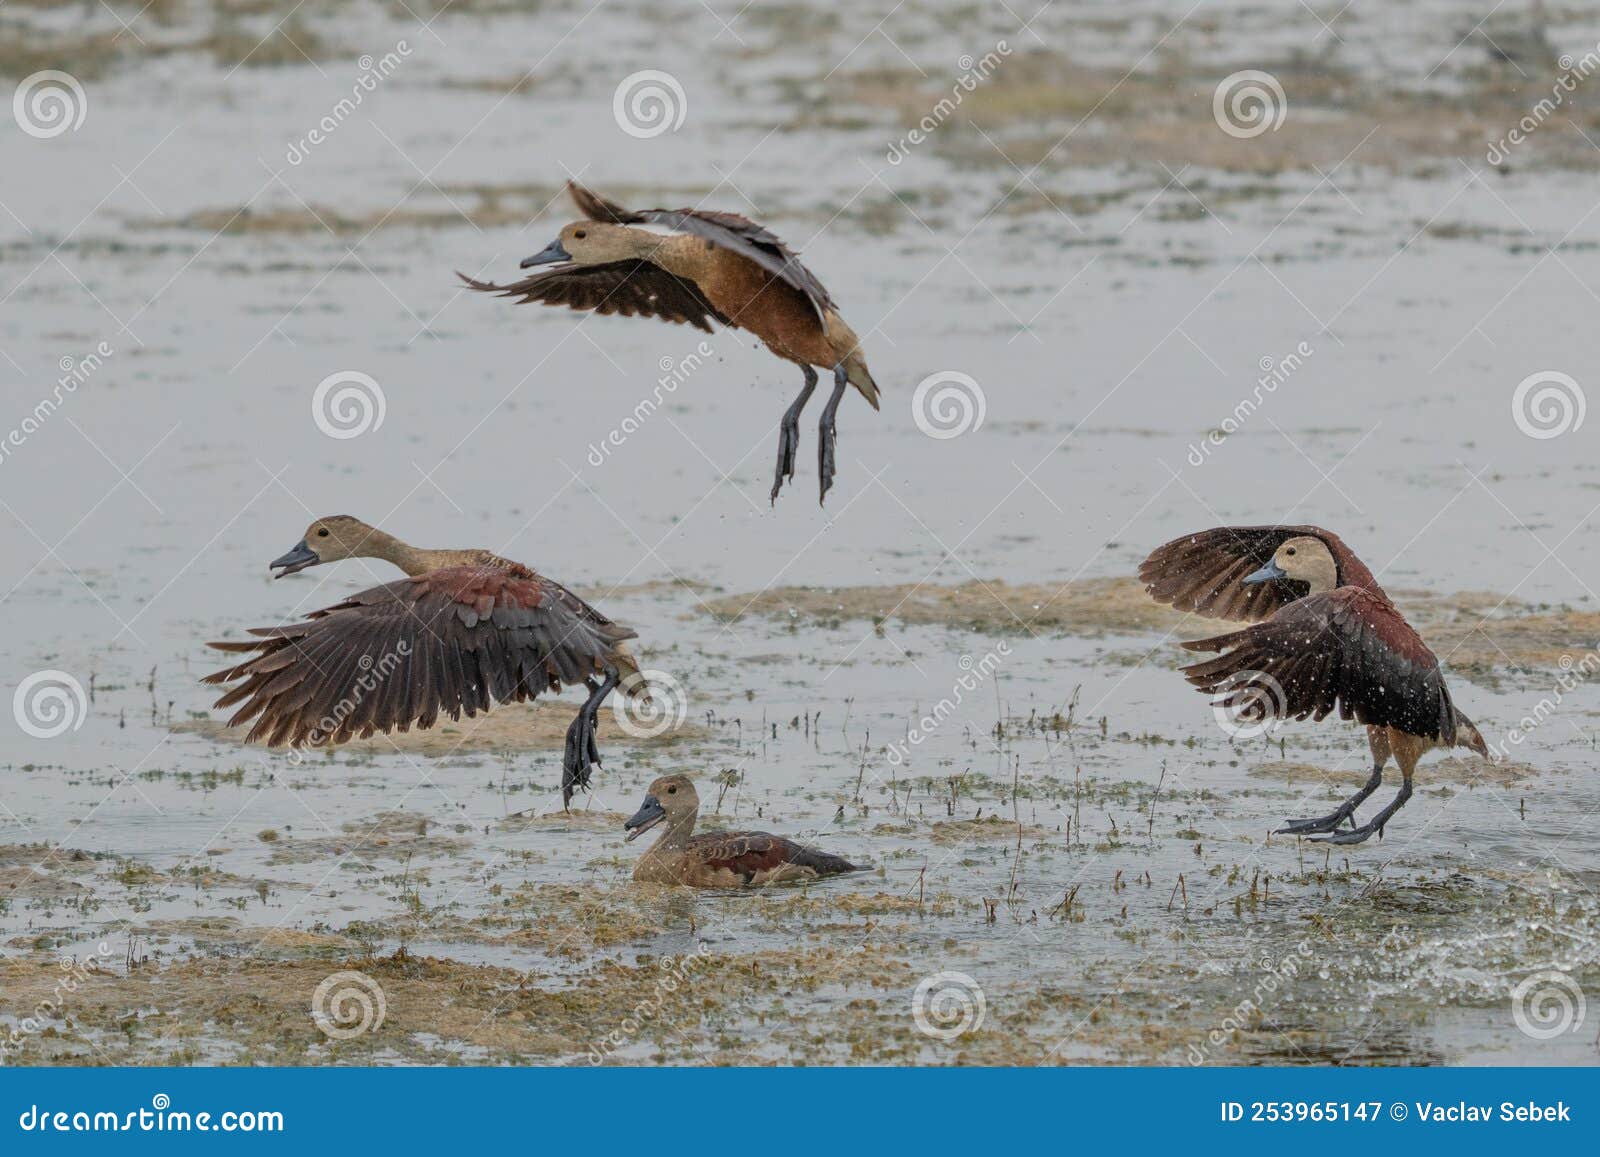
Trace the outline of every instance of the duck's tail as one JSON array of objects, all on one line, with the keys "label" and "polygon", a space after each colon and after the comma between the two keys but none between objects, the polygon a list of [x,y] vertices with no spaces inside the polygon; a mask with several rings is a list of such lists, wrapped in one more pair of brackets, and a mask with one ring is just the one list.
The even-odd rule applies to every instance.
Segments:
[{"label": "duck's tail", "polygon": [[627,698],[649,700],[650,689],[637,660],[626,643],[618,641],[613,647],[610,658],[616,669],[620,681],[618,692]]},{"label": "duck's tail", "polygon": [[880,409],[880,392],[873,378],[854,332],[836,313],[830,312],[827,319],[827,332],[834,345],[834,351],[845,350],[842,362],[845,367],[847,378],[876,410]]}]

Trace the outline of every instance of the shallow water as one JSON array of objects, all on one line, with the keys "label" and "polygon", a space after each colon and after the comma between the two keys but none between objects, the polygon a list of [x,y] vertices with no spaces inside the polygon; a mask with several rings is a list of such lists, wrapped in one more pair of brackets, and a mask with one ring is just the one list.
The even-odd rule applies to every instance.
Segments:
[{"label": "shallow water", "polygon": [[[1540,370],[1585,377],[1599,277],[1590,112],[1546,125],[1497,173],[1482,151],[1550,87],[1455,43],[1484,13],[1463,5],[1348,14],[1325,33],[1302,5],[1047,9],[1033,21],[939,4],[807,18],[799,8],[709,14],[700,4],[452,6],[424,29],[403,11],[351,3],[295,19],[311,62],[281,43],[234,67],[285,12],[223,20],[177,3],[134,21],[105,60],[80,43],[51,65],[84,72],[85,123],[51,140],[5,131],[0,298],[0,376],[15,430],[64,371],[106,342],[101,365],[0,461],[6,686],[55,668],[93,692],[77,728],[52,739],[0,727],[0,978],[25,994],[36,961],[111,944],[100,1004],[22,1054],[30,1059],[387,1060],[585,1060],[631,1005],[509,1011],[525,991],[576,1000],[605,968],[624,993],[700,943],[717,962],[699,995],[603,1053],[638,1060],[1593,1063],[1595,1013],[1546,1040],[1518,1029],[1513,991],[1550,969],[1597,992],[1595,688],[1580,680],[1500,772],[1436,756],[1384,840],[1334,856],[1265,835],[1283,819],[1328,809],[1364,776],[1365,746],[1354,728],[1302,725],[1235,747],[1172,669],[1181,659],[1160,630],[1034,630],[1032,602],[938,623],[873,622],[856,589],[893,583],[1059,583],[1125,575],[1161,540],[1217,522],[1311,521],[1337,529],[1395,589],[1488,593],[1469,614],[1593,612],[1600,489],[1588,431],[1537,440],[1513,421],[1512,391]],[[317,513],[355,513],[423,545],[484,545],[580,587],[639,632],[646,665],[671,673],[697,731],[666,745],[607,736],[590,819],[507,819],[559,810],[554,750],[364,751],[298,761],[197,732],[208,713],[206,641],[317,607],[389,575],[358,561],[271,582],[265,568]],[[772,509],[766,501],[776,421],[799,382],[744,334],[712,334],[705,363],[607,454],[596,448],[704,334],[463,296],[452,271],[505,279],[567,219],[558,185],[569,172],[626,201],[709,204],[755,213],[803,250],[865,340],[886,406],[841,408],[837,488],[818,509],[813,420],[803,422],[799,475]],[[666,897],[632,887],[619,824],[656,773],[732,774],[720,818],[800,835],[876,865],[876,874],[763,896]],[[1557,686],[1558,665],[1507,660],[1453,673],[1458,702],[1496,743]],[[389,1000],[385,1027],[332,1049],[303,1010],[336,964],[379,976]],[[1217,79],[1245,67],[1283,76],[1290,108],[1282,132],[1246,142],[1221,137],[1208,109]],[[683,127],[642,141],[619,130],[610,98],[639,69],[671,72],[686,92]],[[942,370],[970,375],[985,399],[982,426],[949,440],[925,436],[911,413],[915,384]],[[383,423],[353,439],[328,438],[312,418],[313,389],[340,370],[369,374],[384,394]],[[971,107],[894,165],[886,150],[1000,37],[1014,49]],[[982,987],[984,1023],[949,1041],[917,1030],[917,982],[950,972]],[[299,164],[285,154],[402,38],[410,55]],[[183,985],[221,981],[281,1002],[281,1029],[222,1019]],[[816,603],[724,621],[707,606],[789,586],[840,590],[840,610]],[[996,671],[896,764],[885,749],[989,655]],[[6,17],[34,37],[118,31],[110,16],[45,5]],[[1302,342],[1302,362],[1220,446],[1204,440]],[[1556,51],[1582,53],[1595,11],[1581,4],[1551,16]],[[126,1009],[146,1003],[184,1027],[127,1032]],[[432,983],[453,985],[472,1014],[434,1015]],[[20,1023],[32,997],[0,1002],[0,1024]],[[1404,136],[1416,122],[1441,126],[1431,150]]]}]

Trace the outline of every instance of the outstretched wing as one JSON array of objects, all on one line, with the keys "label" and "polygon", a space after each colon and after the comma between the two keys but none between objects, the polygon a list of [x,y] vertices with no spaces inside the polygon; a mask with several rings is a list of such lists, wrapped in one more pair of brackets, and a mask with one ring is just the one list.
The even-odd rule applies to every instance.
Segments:
[{"label": "outstretched wing", "polygon": [[1337,709],[1342,718],[1455,744],[1456,715],[1436,656],[1386,598],[1358,588],[1347,587],[1295,601],[1265,621],[1231,633],[1183,644],[1190,650],[1223,652],[1217,657],[1182,669],[1191,683],[1243,721],[1256,722],[1267,718],[1322,719]]},{"label": "outstretched wing", "polygon": [[629,210],[569,180],[567,188],[579,211],[588,219],[624,225],[652,224],[696,236],[748,259],[806,296],[821,319],[834,306],[831,297],[818,278],[801,263],[797,255],[778,237],[768,229],[738,214],[694,209],[672,209]]},{"label": "outstretched wing", "polygon": [[454,719],[488,709],[493,703],[523,701],[594,676],[615,664],[619,644],[635,633],[606,619],[553,583],[492,568],[451,567],[371,588],[292,624],[251,630],[254,640],[211,643],[215,649],[251,655],[236,665],[206,677],[206,684],[234,685],[215,704],[220,709],[238,706],[228,725],[252,724],[246,741],[289,746],[334,744],[380,732],[432,727],[441,713]]},{"label": "outstretched wing", "polygon": [[1371,572],[1338,537],[1318,526],[1219,527],[1176,538],[1153,551],[1139,567],[1139,576],[1151,597],[1176,608],[1209,617],[1243,621],[1264,620],[1307,592],[1306,584],[1285,578],[1251,586],[1241,585],[1240,580],[1269,562],[1280,545],[1290,538],[1309,536],[1318,538],[1329,548],[1338,570],[1338,585],[1361,588],[1386,598]]},{"label": "outstretched wing", "polygon": [[646,260],[628,260],[596,265],[565,264],[536,272],[523,280],[503,285],[479,281],[458,272],[458,276],[472,289],[520,299],[519,303],[539,303],[610,315],[653,317],[676,323],[686,323],[712,333],[711,321],[728,322],[697,286]]}]

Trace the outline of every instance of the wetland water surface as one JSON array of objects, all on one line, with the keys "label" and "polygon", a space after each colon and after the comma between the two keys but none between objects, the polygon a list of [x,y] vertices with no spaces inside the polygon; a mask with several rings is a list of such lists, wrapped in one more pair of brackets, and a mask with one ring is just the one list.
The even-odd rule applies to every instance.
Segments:
[{"label": "wetland water surface", "polygon": [[[0,730],[0,1024],[21,1063],[850,1063],[1593,1063],[1600,970],[1595,763],[1600,484],[1591,425],[1534,438],[1512,395],[1532,375],[1564,373],[1589,390],[1600,279],[1595,97],[1583,86],[1497,165],[1486,154],[1594,43],[1595,4],[1551,5],[1541,42],[1515,23],[1483,27],[1534,55],[1506,61],[1472,31],[1489,7],[1439,2],[1318,18],[1301,4],[1048,5],[1028,22],[1003,6],[587,4],[401,6],[170,3],[137,14],[37,2],[0,11],[6,81],[60,68],[83,86],[84,123],[56,136],[1,132],[0,414],[0,585],[7,689],[66,687]],[[603,716],[595,791],[562,815],[558,743],[577,697],[302,757],[245,746],[210,709],[208,641],[290,618],[393,575],[357,560],[271,582],[266,568],[319,513],[363,516],[422,546],[485,546],[572,585],[638,632],[643,665],[668,674],[682,726],[639,740]],[[1367,775],[1360,730],[1334,721],[1233,740],[1179,675],[1176,642],[1209,629],[1151,605],[1129,576],[1153,545],[1201,526],[1282,521],[1328,525],[1365,558],[1446,663],[1457,702],[1507,754],[1492,766],[1464,752],[1431,755],[1384,840],[1337,850],[1267,835],[1285,819],[1327,811]],[[811,415],[794,484],[768,506],[776,423],[799,378],[744,336],[543,310],[462,294],[453,270],[503,281],[570,216],[559,186],[569,173],[629,204],[699,204],[752,213],[803,251],[866,343],[885,409],[844,402],[836,488],[819,510]],[[635,885],[621,826],[654,776],[681,769],[699,777],[705,823],[778,830],[874,866],[867,875],[752,894],[691,894]],[[1266,70],[1286,94],[1282,125],[1245,138],[1220,130],[1211,98],[1224,76]],[[652,137],[623,132],[612,98],[641,70],[671,74],[684,122]],[[941,373],[983,406],[957,437],[929,437],[912,408],[917,383]],[[315,414],[317,384],[351,372],[367,396],[358,437]]]}]

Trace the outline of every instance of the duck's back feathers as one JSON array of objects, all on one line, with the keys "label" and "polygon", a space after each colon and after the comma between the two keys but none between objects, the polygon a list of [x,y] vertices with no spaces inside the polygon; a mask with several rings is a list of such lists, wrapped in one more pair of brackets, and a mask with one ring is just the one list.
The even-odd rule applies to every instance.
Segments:
[{"label": "duck's back feathers", "polygon": [[1337,709],[1342,717],[1454,745],[1457,717],[1436,656],[1381,593],[1350,586],[1294,601],[1267,620],[1235,632],[1183,644],[1187,649],[1223,652],[1218,657],[1183,669],[1191,683],[1250,722],[1270,717],[1320,720]]},{"label": "duck's back feathers", "polygon": [[821,321],[825,312],[835,307],[831,297],[820,281],[776,235],[764,227],[738,214],[694,209],[666,209],[629,210],[569,180],[568,190],[580,212],[590,219],[621,225],[652,224],[696,236],[751,261],[806,296]]},{"label": "duck's back feathers", "polygon": [[763,832],[711,832],[692,837],[688,843],[688,852],[712,871],[726,871],[743,878],[745,884],[758,883],[784,873],[785,868],[808,870],[818,876],[834,875],[862,870],[849,861],[782,837]]},{"label": "duck's back feathers", "polygon": [[1242,621],[1261,621],[1307,593],[1305,584],[1284,578],[1246,587],[1239,581],[1272,560],[1277,548],[1288,539],[1305,536],[1318,538],[1328,547],[1338,570],[1338,586],[1360,588],[1388,600],[1372,573],[1337,535],[1313,525],[1285,526],[1219,527],[1180,537],[1157,548],[1141,564],[1138,575],[1153,599],[1202,616]]},{"label": "duck's back feathers", "polygon": [[479,281],[458,272],[458,276],[472,289],[520,299],[519,303],[540,303],[608,315],[656,317],[673,323],[686,323],[712,333],[711,321],[729,323],[696,285],[647,260],[626,260],[595,265],[564,264],[541,270],[522,280],[502,285]]},{"label": "duck's back feathers", "polygon": [[450,567],[370,588],[289,625],[251,630],[254,640],[211,643],[216,649],[252,656],[203,680],[211,684],[236,684],[216,702],[219,709],[240,705],[229,726],[253,722],[246,740],[275,746],[338,743],[384,731],[431,727],[441,713],[454,719],[488,709],[493,703],[527,700],[618,667],[622,642],[636,633],[611,621],[559,585],[520,567],[518,573],[490,567]]}]

